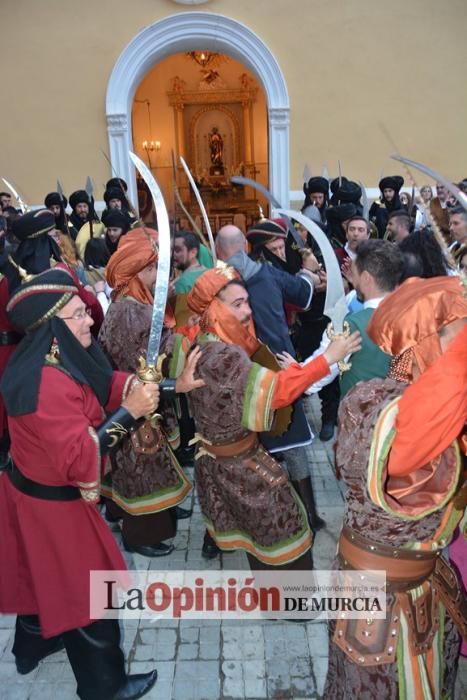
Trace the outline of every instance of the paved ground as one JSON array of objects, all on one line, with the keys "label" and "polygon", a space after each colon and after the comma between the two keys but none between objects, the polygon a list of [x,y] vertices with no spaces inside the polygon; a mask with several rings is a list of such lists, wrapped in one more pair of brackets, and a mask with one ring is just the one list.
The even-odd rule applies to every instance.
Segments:
[{"label": "paved ground", "polygon": [[[308,700],[321,698],[327,668],[327,632],[324,624],[311,622],[300,624],[264,621],[204,621],[163,621],[156,625],[147,620],[125,622],[123,629],[125,654],[128,661],[128,671],[134,673],[145,672],[157,666],[159,678],[152,692],[147,695],[148,700],[249,700],[276,699]],[[74,698],[76,685],[64,651],[42,662],[34,672],[23,677],[17,675],[11,651],[14,617],[0,616],[0,700],[70,700]],[[342,490],[333,477],[331,466],[333,445],[316,440],[309,452],[316,498],[320,513],[327,521],[327,528],[317,534],[313,552],[315,568],[328,568],[334,556],[343,509]],[[219,561],[207,562],[200,556],[204,529],[199,506],[195,503],[192,519],[180,521],[175,550],[170,557],[159,560],[149,560],[138,555],[127,555],[129,566],[138,569],[204,569],[209,568],[248,569],[247,560],[242,553],[224,554]],[[464,661],[456,692],[457,700],[467,699],[467,665]],[[318,427],[317,404],[314,398],[308,408]]]}]

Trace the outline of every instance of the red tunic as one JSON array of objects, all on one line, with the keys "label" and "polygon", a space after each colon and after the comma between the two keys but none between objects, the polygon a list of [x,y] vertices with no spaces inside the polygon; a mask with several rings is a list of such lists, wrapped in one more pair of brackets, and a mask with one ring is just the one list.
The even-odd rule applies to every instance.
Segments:
[{"label": "red tunic", "polygon": [[[34,413],[8,418],[13,460],[26,477],[46,485],[72,485],[81,488],[82,499],[70,501],[50,501],[27,496],[14,487],[5,472],[0,477],[0,613],[39,614],[43,637],[47,637],[90,624],[89,601],[89,571],[96,569],[107,570],[126,569],[126,565],[116,542],[96,506],[103,462],[94,428],[104,421],[104,412],[90,388],[80,384],[56,367],[48,366],[43,368],[37,409]],[[106,410],[111,412],[118,407],[129,388],[131,375],[115,371]]]}]

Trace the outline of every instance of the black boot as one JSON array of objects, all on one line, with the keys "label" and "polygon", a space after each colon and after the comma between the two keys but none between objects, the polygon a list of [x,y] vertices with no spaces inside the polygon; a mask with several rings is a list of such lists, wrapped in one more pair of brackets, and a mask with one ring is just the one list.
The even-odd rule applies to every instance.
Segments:
[{"label": "black boot", "polygon": [[307,477],[298,481],[292,481],[293,485],[304,505],[307,512],[309,524],[313,532],[316,532],[326,526],[325,522],[317,513],[311,479],[310,477]]},{"label": "black boot", "polygon": [[63,634],[63,639],[69,660],[77,682],[77,693],[81,700],[135,700],[143,696],[154,684],[157,678],[157,671],[131,676],[127,676],[124,666],[124,657],[120,645],[120,628],[117,620],[99,620],[85,627],[72,630]]},{"label": "black boot", "polygon": [[210,535],[207,530],[205,532],[202,550],[202,556],[207,559],[213,559],[219,555],[221,551],[217,545],[214,540]]},{"label": "black boot", "polygon": [[29,673],[35,669],[40,661],[48,656],[61,650],[65,647],[61,636],[44,639],[42,636],[38,617],[34,615],[18,615],[16,621],[16,626],[14,643],[12,651],[15,657],[16,667],[19,674],[24,675]]}]

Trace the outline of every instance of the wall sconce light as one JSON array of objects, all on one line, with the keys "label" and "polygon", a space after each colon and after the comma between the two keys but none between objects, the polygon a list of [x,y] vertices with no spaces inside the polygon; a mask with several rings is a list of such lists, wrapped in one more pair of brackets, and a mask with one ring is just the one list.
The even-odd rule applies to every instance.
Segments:
[{"label": "wall sconce light", "polygon": [[158,140],[144,140],[142,143],[142,147],[145,151],[147,156],[149,167],[151,171],[154,167],[151,161],[151,153],[160,151],[161,147],[161,142]]},{"label": "wall sconce light", "polygon": [[151,151],[151,152],[155,151],[159,151],[161,148],[161,142],[157,140],[153,140],[147,141],[149,140],[145,140],[142,142],[142,146],[145,151]]}]

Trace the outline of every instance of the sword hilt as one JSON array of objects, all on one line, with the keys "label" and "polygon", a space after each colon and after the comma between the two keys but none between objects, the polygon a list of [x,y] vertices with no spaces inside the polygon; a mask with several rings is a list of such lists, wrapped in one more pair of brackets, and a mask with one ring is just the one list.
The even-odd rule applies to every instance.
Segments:
[{"label": "sword hilt", "polygon": [[[162,364],[167,355],[161,353],[158,357],[155,365],[148,364],[145,358],[141,356],[138,361],[138,366],[136,370],[136,373],[139,380],[144,383],[155,383],[160,384],[163,378],[162,369]],[[162,416],[156,412],[156,413],[145,416],[146,419],[153,422],[154,427],[158,420],[162,420]]]}]

